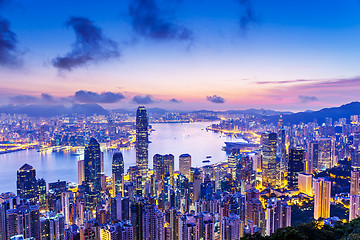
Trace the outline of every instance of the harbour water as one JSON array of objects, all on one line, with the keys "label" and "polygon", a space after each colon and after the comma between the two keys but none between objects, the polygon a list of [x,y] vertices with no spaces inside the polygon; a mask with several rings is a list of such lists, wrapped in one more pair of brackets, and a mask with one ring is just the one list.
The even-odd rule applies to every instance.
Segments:
[{"label": "harbour water", "polygon": [[[192,157],[192,166],[197,167],[226,160],[226,153],[221,149],[225,141],[239,141],[233,137],[225,135],[221,133],[215,133],[210,131],[206,131],[206,127],[212,123],[206,122],[200,122],[198,123],[186,123],[152,124],[152,128],[156,131],[151,132],[149,139],[151,142],[149,145],[149,168],[152,168],[152,158],[156,153],[163,154],[172,153],[175,157],[175,170],[178,170],[178,158],[181,153],[189,153]],[[44,178],[47,183],[62,180],[77,182],[78,175],[77,168],[77,160],[84,157],[74,155],[69,152],[38,152],[34,150],[21,151],[0,155],[0,193],[10,191],[16,193],[16,172],[25,162],[31,165],[36,169],[37,178]],[[128,167],[136,164],[135,155],[135,148],[123,151],[125,166],[125,171],[127,171]],[[104,151],[104,162],[105,172],[107,176],[111,176],[111,166],[113,151]],[[210,163],[203,163],[202,160],[210,160]],[[206,158],[206,156],[211,156],[211,158]]]}]

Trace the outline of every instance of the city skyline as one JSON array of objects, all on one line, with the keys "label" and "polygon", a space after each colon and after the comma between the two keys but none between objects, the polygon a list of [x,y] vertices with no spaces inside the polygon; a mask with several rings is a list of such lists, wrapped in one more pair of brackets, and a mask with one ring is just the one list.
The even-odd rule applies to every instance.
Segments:
[{"label": "city skyline", "polygon": [[[280,1],[276,5],[262,1],[236,1],[230,0],[222,2],[210,1],[206,3],[186,0],[169,2],[149,0],[111,1],[106,4],[89,1],[84,8],[84,1],[72,2],[57,1],[50,3],[40,0],[30,3],[16,0],[0,1],[0,11],[3,40],[11,45],[1,44],[0,71],[2,86],[0,90],[0,104],[47,104],[98,103],[109,109],[121,108],[132,109],[142,103],[149,107],[158,107],[177,110],[195,110],[204,109],[219,110],[257,108],[298,111],[311,110],[340,105],[357,100],[360,79],[357,64],[360,50],[359,42],[360,3],[356,0],[347,2],[309,1],[296,2]],[[47,9],[56,7],[56,13],[50,14]],[[150,22],[143,21],[150,18]]]}]

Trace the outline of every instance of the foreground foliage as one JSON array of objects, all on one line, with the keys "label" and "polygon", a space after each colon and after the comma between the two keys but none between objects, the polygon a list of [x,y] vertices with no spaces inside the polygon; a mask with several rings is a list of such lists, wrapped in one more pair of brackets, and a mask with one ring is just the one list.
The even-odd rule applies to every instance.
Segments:
[{"label": "foreground foliage", "polygon": [[333,227],[327,225],[323,226],[317,222],[313,222],[305,224],[300,225],[295,227],[290,227],[279,229],[274,233],[270,236],[264,237],[257,235],[250,236],[248,235],[241,239],[250,240],[276,240],[280,239],[289,240],[350,240],[360,239],[360,218],[354,220],[349,223],[344,224],[340,222]]}]

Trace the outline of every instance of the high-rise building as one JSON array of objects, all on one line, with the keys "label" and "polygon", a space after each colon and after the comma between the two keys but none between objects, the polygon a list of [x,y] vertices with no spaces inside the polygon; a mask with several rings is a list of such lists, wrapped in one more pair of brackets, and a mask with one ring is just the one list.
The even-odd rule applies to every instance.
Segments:
[{"label": "high-rise building", "polygon": [[312,181],[313,177],[312,174],[300,173],[298,176],[298,187],[300,192],[309,195],[307,196],[312,196],[313,194],[312,186],[313,187]]},{"label": "high-rise building", "polygon": [[164,234],[165,216],[162,212],[158,210],[155,204],[151,205],[147,205],[144,207],[143,214],[143,226],[142,224],[143,230],[143,239],[154,240],[164,240]]},{"label": "high-rise building", "polygon": [[143,178],[144,181],[147,176],[148,170],[148,122],[146,108],[143,106],[139,106],[137,110],[136,119],[136,166],[138,167],[140,174]]},{"label": "high-rise building", "polygon": [[168,172],[170,176],[170,184],[173,185],[174,183],[174,155],[170,154],[167,154],[163,156],[164,162],[164,174],[166,175]]},{"label": "high-rise building", "polygon": [[193,175],[193,202],[200,200],[201,190],[201,184],[202,182],[201,173],[197,167]]},{"label": "high-rise building", "polygon": [[267,212],[266,217],[267,215],[266,224],[266,235],[269,236],[277,230],[277,229],[291,226],[291,207],[289,206],[285,203],[283,203],[275,198],[272,198],[268,200],[267,205]]},{"label": "high-rise building", "polygon": [[284,127],[282,115],[281,114],[278,121],[277,138],[278,136],[277,143],[277,156],[280,161],[278,164],[279,165],[278,169],[279,171],[277,175],[278,176],[279,186],[284,187],[286,174],[288,165],[287,160],[287,155],[285,142],[286,138],[286,135]]},{"label": "high-rise building", "polygon": [[359,195],[359,171],[357,170],[351,170],[351,178],[350,191],[350,195]]},{"label": "high-rise building", "polygon": [[334,141],[330,138],[320,138],[318,139],[317,139],[319,146],[319,154],[317,168],[320,172],[321,171],[332,168],[333,167],[335,163],[334,148]]},{"label": "high-rise building", "polygon": [[78,163],[78,184],[81,185],[82,185],[85,180],[85,173],[84,164],[84,160],[82,159],[83,160],[79,160]]},{"label": "high-rise building", "polygon": [[261,143],[262,141],[262,185],[265,187],[274,187],[279,186],[280,183],[276,181],[277,179],[278,172],[276,159],[277,139],[277,134],[275,133],[271,133],[267,132],[262,134]]},{"label": "high-rise building", "polygon": [[244,235],[244,223],[245,222],[241,221],[240,217],[235,214],[231,214],[233,213],[229,214],[229,217],[223,217],[221,223],[221,239],[239,239],[243,237]]},{"label": "high-rise building", "polygon": [[289,152],[288,172],[288,186],[290,189],[294,189],[298,187],[298,174],[303,172],[304,170],[304,163],[305,153],[304,149],[300,148],[291,148]]},{"label": "high-rise building", "polygon": [[37,190],[38,196],[38,200],[40,208],[40,210],[45,210],[46,208],[46,183],[45,179],[42,178],[37,180],[37,186],[38,192]]},{"label": "high-rise building", "polygon": [[350,202],[349,217],[349,221],[353,221],[352,220],[357,218],[360,217],[360,196],[358,195],[350,195]]},{"label": "high-rise building", "polygon": [[122,196],[123,192],[123,187],[124,167],[124,163],[123,156],[121,152],[117,152],[113,154],[112,166],[113,186],[114,196],[118,195],[120,193]]},{"label": "high-rise building", "polygon": [[52,239],[61,240],[65,240],[65,225],[64,216],[61,214],[56,214],[52,212],[47,212],[40,218],[41,230],[41,240],[54,240]]},{"label": "high-rise building", "polygon": [[91,138],[88,145],[85,149],[84,159],[85,191],[85,197],[87,206],[91,209],[95,209],[96,203],[101,191],[102,168],[103,170],[101,158],[102,156],[100,149],[100,145],[95,138]]},{"label": "high-rise building", "polygon": [[30,238],[32,237],[36,239],[40,239],[40,213],[38,205],[32,205],[26,203],[19,205],[14,209],[10,209],[6,211],[7,240],[14,236],[18,235],[22,235],[26,238]]},{"label": "high-rise building", "polygon": [[191,160],[191,155],[189,154],[181,154],[179,157],[179,170],[180,174],[185,175],[189,180],[190,178]]},{"label": "high-rise building", "polygon": [[24,164],[17,172],[17,195],[21,197],[21,198],[28,199],[31,203],[35,204],[38,200],[37,187],[36,172],[34,168],[28,164]]},{"label": "high-rise building", "polygon": [[164,173],[164,166],[163,168],[164,163],[163,159],[163,155],[159,154],[155,154],[153,157],[153,168],[156,182],[157,181],[159,181],[163,179]]},{"label": "high-rise building", "polygon": [[317,220],[320,218],[329,218],[330,216],[330,210],[331,190],[331,182],[329,181],[325,181],[325,179],[323,178],[317,178],[319,179],[314,179],[314,219]]}]

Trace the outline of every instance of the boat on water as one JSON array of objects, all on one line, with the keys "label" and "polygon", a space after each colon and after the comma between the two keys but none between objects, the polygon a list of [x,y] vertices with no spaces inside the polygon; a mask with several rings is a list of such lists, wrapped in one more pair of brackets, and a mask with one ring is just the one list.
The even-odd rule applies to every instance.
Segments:
[{"label": "boat on water", "polygon": [[213,157],[209,155],[205,157],[208,159]]},{"label": "boat on water", "polygon": [[204,160],[201,162],[205,163],[209,163],[211,161],[209,160]]}]

